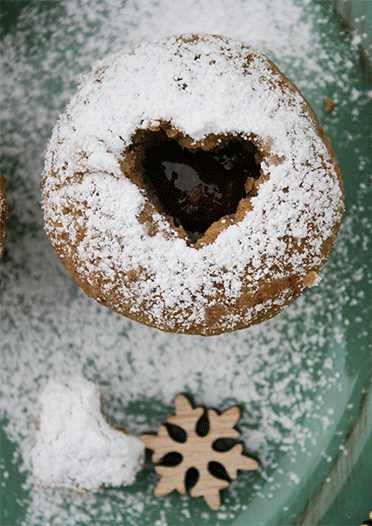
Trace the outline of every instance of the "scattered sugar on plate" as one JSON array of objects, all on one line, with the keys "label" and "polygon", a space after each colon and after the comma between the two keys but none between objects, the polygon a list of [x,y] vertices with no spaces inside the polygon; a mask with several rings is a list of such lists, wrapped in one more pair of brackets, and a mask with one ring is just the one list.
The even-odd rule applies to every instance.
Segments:
[{"label": "scattered sugar on plate", "polygon": [[[5,239],[10,253],[1,263],[2,287],[0,294],[1,335],[0,402],[6,438],[15,444],[13,460],[5,467],[10,476],[4,481],[10,489],[18,470],[23,478],[22,491],[17,497],[24,513],[18,523],[24,526],[39,524],[58,526],[123,523],[132,526],[143,524],[173,525],[174,513],[178,513],[179,522],[191,525],[202,523],[228,524],[254,501],[265,512],[268,494],[300,488],[306,474],[301,470],[304,455],[313,466],[337,453],[323,450],[323,418],[327,418],[327,434],[333,435],[340,413],[328,414],[332,398],[343,396],[347,379],[339,375],[346,363],[351,379],[354,373],[345,349],[349,338],[357,344],[354,353],[358,353],[370,336],[366,328],[352,333],[353,319],[348,327],[343,324],[343,307],[350,304],[356,313],[367,304],[366,292],[359,287],[370,279],[370,268],[360,264],[360,255],[370,250],[371,224],[364,212],[371,203],[370,155],[360,147],[361,119],[370,100],[363,92],[359,78],[357,50],[344,37],[331,40],[337,30],[332,18],[317,2],[294,0],[232,2],[225,0],[98,1],[71,0],[58,2],[30,2],[19,14],[16,28],[2,38],[1,75],[2,175],[10,174],[8,197],[13,213]],[[364,185],[355,183],[356,202],[349,208],[331,259],[322,272],[322,281],[280,316],[252,329],[208,339],[165,334],[130,322],[96,304],[81,292],[61,265],[44,233],[40,201],[40,181],[46,145],[56,120],[77,88],[77,79],[99,59],[141,42],[190,31],[215,33],[242,40],[268,55],[308,98],[333,142],[335,152],[355,156],[355,174]],[[172,409],[174,396],[180,392],[191,393],[196,404],[225,409],[237,403],[243,407],[240,428],[247,451],[260,459],[258,473],[239,476],[225,495],[219,519],[186,496],[172,495],[160,500],[151,495],[157,480],[149,471],[139,474],[134,485],[83,495],[36,487],[31,473],[31,453],[35,440],[35,423],[39,409],[39,396],[51,378],[78,373],[100,385],[103,398],[103,411],[116,426],[124,426],[134,435],[157,429]],[[326,96],[338,101],[334,114],[321,114]],[[353,112],[353,120],[345,125],[345,117]],[[296,481],[289,479],[288,472],[296,473]]]}]

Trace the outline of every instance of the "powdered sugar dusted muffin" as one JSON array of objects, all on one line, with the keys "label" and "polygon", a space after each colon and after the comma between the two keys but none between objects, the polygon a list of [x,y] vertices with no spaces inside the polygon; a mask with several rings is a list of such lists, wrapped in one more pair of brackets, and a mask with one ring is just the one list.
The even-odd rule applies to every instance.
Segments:
[{"label": "powdered sugar dusted muffin", "polygon": [[119,53],[96,65],[91,73],[81,79],[79,89],[55,127],[47,151],[42,187],[46,230],[60,259],[86,293],[102,304],[132,319],[166,331],[194,334],[211,335],[248,327],[276,315],[310,286],[318,282],[318,273],[328,258],[343,217],[343,184],[336,157],[313,111],[297,89],[268,58],[244,44],[220,36],[202,35],[184,35],[143,44],[131,51]]},{"label": "powdered sugar dusted muffin", "polygon": [[142,441],[110,426],[101,412],[99,387],[93,383],[78,375],[65,379],[50,379],[40,398],[40,413],[37,425],[36,441],[31,453],[33,468],[33,474],[38,484],[45,488],[62,488],[73,489],[79,492],[96,491],[104,486],[119,486],[132,484],[135,480],[136,475],[143,465],[145,447]]},{"label": "powdered sugar dusted muffin", "polygon": [[9,211],[6,202],[5,198],[6,190],[6,185],[7,187],[6,180],[0,175],[0,261],[2,257],[4,252],[4,241],[6,221],[7,216]]}]

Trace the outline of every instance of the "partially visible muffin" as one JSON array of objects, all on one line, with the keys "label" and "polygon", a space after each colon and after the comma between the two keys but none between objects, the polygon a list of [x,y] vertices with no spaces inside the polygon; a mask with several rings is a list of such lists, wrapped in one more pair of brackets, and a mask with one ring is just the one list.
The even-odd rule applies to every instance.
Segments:
[{"label": "partially visible muffin", "polygon": [[4,240],[6,221],[9,211],[9,209],[6,203],[5,196],[7,184],[5,179],[0,176],[0,261],[2,257],[4,252]]}]

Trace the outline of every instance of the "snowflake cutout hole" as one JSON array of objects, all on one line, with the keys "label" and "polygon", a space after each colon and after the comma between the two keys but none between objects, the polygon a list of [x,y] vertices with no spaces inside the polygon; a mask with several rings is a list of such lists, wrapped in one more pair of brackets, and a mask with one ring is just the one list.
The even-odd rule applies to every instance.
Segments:
[{"label": "snowflake cutout hole", "polygon": [[154,495],[158,497],[164,496],[176,489],[180,494],[185,494],[188,488],[192,486],[190,493],[193,497],[203,496],[210,508],[217,511],[221,505],[220,490],[228,487],[231,481],[236,478],[238,470],[256,470],[259,462],[243,454],[243,443],[237,443],[231,447],[232,441],[239,438],[240,434],[234,427],[240,417],[240,410],[236,405],[220,414],[209,408],[206,419],[203,407],[194,408],[186,396],[179,394],[175,399],[176,414],[167,418],[166,424],[160,426],[157,435],[145,434],[139,437],[153,453],[152,460],[156,464],[155,471],[162,476],[154,491]]}]

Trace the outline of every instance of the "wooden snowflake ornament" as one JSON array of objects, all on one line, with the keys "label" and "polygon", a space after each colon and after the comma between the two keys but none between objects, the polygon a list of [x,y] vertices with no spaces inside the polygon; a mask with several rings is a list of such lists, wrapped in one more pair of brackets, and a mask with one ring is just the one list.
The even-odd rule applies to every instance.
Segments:
[{"label": "wooden snowflake ornament", "polygon": [[186,475],[190,467],[197,471],[199,476],[190,493],[194,497],[203,496],[212,510],[218,510],[221,504],[220,495],[220,490],[229,486],[230,482],[217,477],[211,473],[211,466],[216,464],[224,467],[230,479],[236,479],[238,470],[254,470],[258,468],[258,462],[242,453],[244,447],[240,442],[227,451],[218,451],[212,446],[218,439],[238,439],[241,435],[234,427],[240,416],[240,410],[236,405],[220,414],[212,409],[208,409],[209,427],[209,432],[203,436],[197,433],[197,424],[204,412],[202,407],[194,408],[186,397],[180,393],[175,399],[176,414],[166,419],[168,424],[172,424],[184,430],[187,436],[185,441],[174,440],[165,424],[160,426],[157,435],[146,434],[139,436],[149,449],[154,451],[152,461],[157,463],[170,453],[176,453],[182,460],[176,465],[169,466],[159,465],[155,467],[156,472],[162,476],[154,491],[154,495],[158,497],[164,496],[177,489],[180,494],[186,494]]}]

